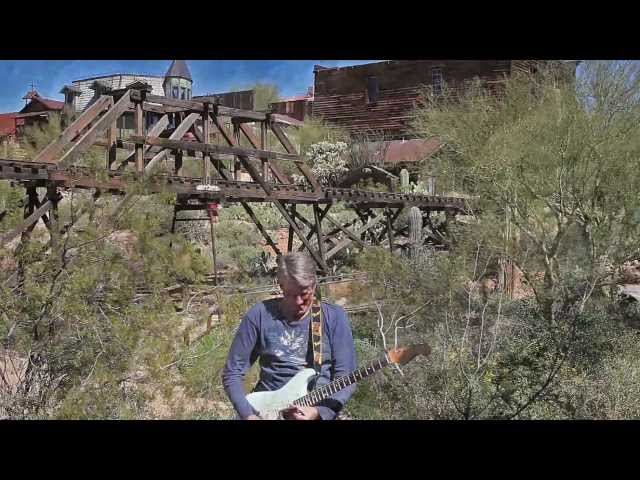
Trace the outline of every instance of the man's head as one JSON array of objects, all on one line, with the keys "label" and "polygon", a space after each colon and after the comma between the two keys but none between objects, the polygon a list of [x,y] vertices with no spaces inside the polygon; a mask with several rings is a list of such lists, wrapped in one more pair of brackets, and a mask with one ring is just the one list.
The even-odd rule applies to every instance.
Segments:
[{"label": "man's head", "polygon": [[307,255],[302,253],[291,253],[281,256],[278,260],[278,271],[277,278],[283,293],[283,305],[286,313],[298,320],[304,317],[313,302],[314,294],[316,283],[316,269],[315,264],[311,258]]}]

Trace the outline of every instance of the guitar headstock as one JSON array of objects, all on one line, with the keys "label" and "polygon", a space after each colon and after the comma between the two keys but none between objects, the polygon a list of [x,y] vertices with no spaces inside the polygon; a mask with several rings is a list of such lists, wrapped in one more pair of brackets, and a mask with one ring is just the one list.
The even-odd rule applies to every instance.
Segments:
[{"label": "guitar headstock", "polygon": [[404,365],[410,361],[417,356],[420,355],[428,356],[431,352],[431,348],[426,344],[411,345],[413,346],[400,347],[390,350],[387,353],[390,361],[397,364]]}]

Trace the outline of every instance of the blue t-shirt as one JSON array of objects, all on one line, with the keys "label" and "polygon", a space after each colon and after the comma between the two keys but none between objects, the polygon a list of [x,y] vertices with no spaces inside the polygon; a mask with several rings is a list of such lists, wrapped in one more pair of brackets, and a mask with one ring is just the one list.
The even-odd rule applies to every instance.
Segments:
[{"label": "blue t-shirt", "polygon": [[[280,299],[276,298],[257,303],[244,316],[232,343],[222,375],[223,384],[226,392],[241,418],[245,418],[254,412],[246,397],[244,389],[244,378],[247,371],[255,361],[259,359],[260,379],[253,391],[277,390],[286,384],[296,373],[305,368],[313,368],[313,352],[309,337],[311,315],[310,311],[302,320],[289,322],[279,308]],[[340,306],[323,302],[321,306],[323,315],[322,350],[323,360],[320,374],[314,386],[320,386],[328,383],[337,377],[351,373],[356,367],[356,354],[350,324],[345,310]],[[334,419],[355,390],[355,385],[351,385],[319,403],[316,407],[322,419]]]}]

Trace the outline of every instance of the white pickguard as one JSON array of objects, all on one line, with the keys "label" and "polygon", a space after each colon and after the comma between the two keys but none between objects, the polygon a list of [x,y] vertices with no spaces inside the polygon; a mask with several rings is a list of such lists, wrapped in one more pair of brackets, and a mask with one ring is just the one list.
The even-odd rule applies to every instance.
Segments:
[{"label": "white pickguard", "polygon": [[280,411],[292,405],[293,402],[308,393],[308,384],[311,379],[316,373],[314,369],[306,368],[297,373],[287,384],[278,390],[274,391],[270,391],[256,392],[249,394],[246,398],[262,419],[278,419]]}]

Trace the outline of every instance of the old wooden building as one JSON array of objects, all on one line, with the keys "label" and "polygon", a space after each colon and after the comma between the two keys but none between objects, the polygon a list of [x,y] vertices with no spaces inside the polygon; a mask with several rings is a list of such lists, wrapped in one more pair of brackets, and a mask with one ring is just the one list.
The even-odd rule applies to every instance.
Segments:
[{"label": "old wooden building", "polygon": [[16,135],[19,139],[24,133],[26,127],[34,125],[41,125],[47,123],[53,114],[61,114],[65,105],[64,102],[43,97],[35,90],[30,90],[23,98],[27,102],[24,108],[19,111],[15,116]]},{"label": "old wooden building", "polygon": [[269,107],[271,112],[284,115],[303,121],[308,117],[312,115],[312,107],[314,99],[313,88],[311,86],[308,90],[306,95],[301,95],[286,97],[276,102],[269,103]]},{"label": "old wooden building", "polygon": [[[389,140],[413,137],[409,126],[411,114],[424,86],[431,86],[437,94],[445,85],[453,91],[463,89],[475,78],[479,78],[488,89],[499,89],[505,78],[515,71],[535,69],[540,62],[507,60],[402,60],[343,67],[329,68],[316,65],[314,69],[315,82],[312,112],[314,116],[322,117],[327,123],[342,127],[353,134],[365,134],[377,137],[383,135]],[[575,76],[575,62],[572,70]]]},{"label": "old wooden building", "polygon": [[245,90],[241,91],[237,91],[218,93],[211,93],[200,96],[194,96],[193,99],[198,100],[205,97],[214,97],[218,99],[219,104],[226,107],[247,110],[254,110],[255,102],[255,92],[252,90]]}]

